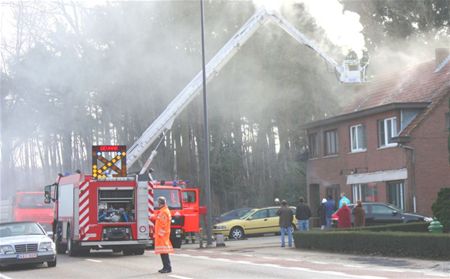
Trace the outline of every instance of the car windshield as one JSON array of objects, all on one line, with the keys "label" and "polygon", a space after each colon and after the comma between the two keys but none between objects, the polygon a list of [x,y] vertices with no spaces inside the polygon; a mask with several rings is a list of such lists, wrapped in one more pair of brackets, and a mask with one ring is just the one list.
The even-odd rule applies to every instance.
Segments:
[{"label": "car windshield", "polygon": [[247,218],[254,213],[256,213],[254,212],[258,209],[253,209],[251,210],[241,217],[239,218],[242,219],[246,219]]},{"label": "car windshield", "polygon": [[[154,189],[154,196],[156,201],[158,197],[165,197],[169,209],[181,209],[180,192],[179,190],[175,189]],[[155,203],[155,209],[156,209],[160,208]]]},{"label": "car windshield", "polygon": [[44,201],[44,194],[36,193],[32,193],[34,194],[28,193],[30,194],[22,194],[17,197],[18,207],[21,208],[52,208],[52,204],[45,204]]},{"label": "car windshield", "polygon": [[9,223],[5,224],[1,224],[0,227],[0,238],[12,236],[29,235],[43,235],[45,234],[43,230],[35,223]]}]

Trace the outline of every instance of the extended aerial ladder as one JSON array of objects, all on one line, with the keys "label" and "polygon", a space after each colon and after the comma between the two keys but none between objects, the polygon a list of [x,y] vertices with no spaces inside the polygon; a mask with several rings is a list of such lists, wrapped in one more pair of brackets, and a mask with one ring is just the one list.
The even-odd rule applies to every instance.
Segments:
[{"label": "extended aerial ladder", "polygon": [[[302,44],[312,49],[334,68],[340,81],[344,83],[362,83],[365,79],[365,66],[361,66],[359,60],[355,59],[346,59],[342,65],[338,65],[336,61],[318,48],[314,42],[310,40],[280,15],[274,12],[269,12],[264,9],[259,9],[238,31],[216,54],[206,65],[206,82],[212,79],[234,55],[262,25],[269,21],[271,21],[277,24],[297,41]],[[127,153],[127,168],[129,169],[143,154],[158,137],[170,129],[175,119],[183,110],[199,93],[202,86],[202,72],[200,71],[180,93],[175,97],[161,114],[147,129],[142,135],[129,149]],[[139,173],[143,174],[148,168],[156,153],[156,148],[151,154]]]}]

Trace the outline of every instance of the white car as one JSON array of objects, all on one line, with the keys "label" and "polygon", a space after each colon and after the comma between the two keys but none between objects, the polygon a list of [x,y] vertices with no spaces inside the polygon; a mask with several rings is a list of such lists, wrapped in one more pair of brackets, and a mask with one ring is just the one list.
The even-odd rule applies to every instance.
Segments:
[{"label": "white car", "polygon": [[37,222],[12,222],[8,223],[0,223],[0,266],[4,266],[22,264],[29,264],[33,263],[40,264],[46,262],[48,267],[55,267],[57,262],[55,245],[51,238],[46,233],[44,229]]}]

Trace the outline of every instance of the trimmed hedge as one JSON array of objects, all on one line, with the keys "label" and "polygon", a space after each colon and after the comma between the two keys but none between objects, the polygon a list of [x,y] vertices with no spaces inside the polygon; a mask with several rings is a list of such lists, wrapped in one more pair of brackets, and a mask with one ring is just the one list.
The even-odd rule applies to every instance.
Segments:
[{"label": "trimmed hedge", "polygon": [[410,223],[405,223],[393,224],[374,226],[356,227],[345,229],[338,229],[338,231],[373,231],[377,232],[386,231],[409,232],[428,232],[428,227],[430,224],[426,222],[414,222]]},{"label": "trimmed hedge", "polygon": [[338,231],[320,231],[298,232],[294,233],[295,248],[306,249],[370,255],[377,255],[401,257],[450,260],[450,234],[444,234],[422,233],[398,232],[379,232],[347,230],[349,231],[340,230]]}]

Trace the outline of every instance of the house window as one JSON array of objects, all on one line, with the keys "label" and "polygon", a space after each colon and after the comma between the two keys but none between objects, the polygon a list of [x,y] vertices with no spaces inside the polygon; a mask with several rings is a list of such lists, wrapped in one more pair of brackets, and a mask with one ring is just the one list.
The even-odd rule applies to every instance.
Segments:
[{"label": "house window", "polygon": [[395,117],[391,117],[393,118],[388,118],[383,120],[379,120],[378,123],[378,130],[379,146],[382,147],[396,146],[397,144],[396,143],[392,141],[392,137],[398,136],[397,135],[397,118]]},{"label": "house window", "polygon": [[352,184],[352,193],[353,201],[351,202],[355,203],[358,201],[366,201],[365,197],[366,197],[368,190],[368,185],[366,184]]},{"label": "house window", "polygon": [[365,151],[367,147],[366,140],[365,126],[361,124],[353,126],[350,127],[350,136],[351,152]]},{"label": "house window", "polygon": [[325,143],[324,145],[325,149],[325,155],[330,155],[337,154],[338,152],[338,145],[337,130],[328,130],[330,131],[325,131],[324,135]]},{"label": "house window", "polygon": [[405,209],[404,200],[404,185],[403,181],[394,181],[392,182],[387,182],[387,186],[388,202],[403,210]]},{"label": "house window", "polygon": [[310,158],[314,158],[318,157],[319,153],[319,149],[317,133],[311,133],[313,134],[309,134],[308,138],[309,144],[309,152]]}]

